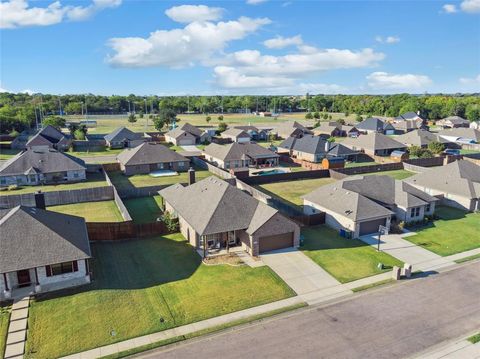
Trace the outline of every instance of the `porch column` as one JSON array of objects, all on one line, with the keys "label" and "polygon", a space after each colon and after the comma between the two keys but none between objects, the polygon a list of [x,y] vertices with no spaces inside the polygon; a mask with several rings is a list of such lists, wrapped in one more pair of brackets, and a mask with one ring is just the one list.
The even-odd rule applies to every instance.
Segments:
[{"label": "porch column", "polygon": [[6,273],[3,273],[3,276],[5,288],[6,291],[9,291],[9,289],[7,275]]},{"label": "porch column", "polygon": [[39,281],[38,276],[37,267],[34,268],[35,276],[35,281],[37,287],[39,285]]}]

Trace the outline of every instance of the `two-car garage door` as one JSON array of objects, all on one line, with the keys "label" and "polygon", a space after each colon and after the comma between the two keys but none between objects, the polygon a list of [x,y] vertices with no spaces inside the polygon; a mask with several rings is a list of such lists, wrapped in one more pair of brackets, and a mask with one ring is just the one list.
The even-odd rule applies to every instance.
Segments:
[{"label": "two-car garage door", "polygon": [[182,138],[177,140],[177,144],[178,146],[187,145],[195,145],[195,139],[189,138]]},{"label": "two-car garage door", "polygon": [[259,252],[262,253],[278,249],[287,248],[293,246],[293,240],[294,236],[293,232],[288,232],[290,233],[285,233],[276,235],[260,237],[259,240]]},{"label": "two-car garage door", "polygon": [[377,233],[379,229],[379,226],[385,226],[386,222],[386,218],[381,218],[383,219],[379,219],[370,221],[361,222],[360,224],[360,228],[359,233],[360,236],[375,233]]}]

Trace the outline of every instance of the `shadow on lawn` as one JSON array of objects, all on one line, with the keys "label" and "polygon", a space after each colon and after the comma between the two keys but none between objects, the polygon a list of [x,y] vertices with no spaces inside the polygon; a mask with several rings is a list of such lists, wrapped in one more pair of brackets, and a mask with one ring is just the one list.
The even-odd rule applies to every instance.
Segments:
[{"label": "shadow on lawn", "polygon": [[315,226],[306,228],[302,231],[302,235],[304,238],[304,242],[300,249],[305,250],[312,250],[345,249],[363,247],[370,246],[369,244],[357,239],[347,239],[342,237],[334,230],[324,225]]},{"label": "shadow on lawn", "polygon": [[446,221],[457,220],[462,219],[466,217],[466,212],[454,208],[440,207],[435,211],[435,215],[438,216],[438,219],[428,222],[428,223],[416,225],[408,227],[408,230],[419,233],[427,229],[433,228],[437,227],[436,226],[435,222],[439,220]]},{"label": "shadow on lawn", "polygon": [[92,243],[92,258],[91,262],[92,283],[85,286],[38,295],[36,300],[41,301],[96,290],[130,290],[143,289],[177,281],[187,279],[192,276],[201,265],[201,258],[191,246],[185,241],[180,241],[163,237],[113,242],[100,242]]}]

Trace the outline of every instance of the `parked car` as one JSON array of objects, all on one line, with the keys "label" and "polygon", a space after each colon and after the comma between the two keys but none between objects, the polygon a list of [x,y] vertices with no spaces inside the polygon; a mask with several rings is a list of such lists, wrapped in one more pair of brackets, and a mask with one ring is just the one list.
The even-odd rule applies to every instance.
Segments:
[{"label": "parked car", "polygon": [[452,155],[456,156],[460,155],[460,150],[456,149],[446,149],[444,152],[445,155]]}]

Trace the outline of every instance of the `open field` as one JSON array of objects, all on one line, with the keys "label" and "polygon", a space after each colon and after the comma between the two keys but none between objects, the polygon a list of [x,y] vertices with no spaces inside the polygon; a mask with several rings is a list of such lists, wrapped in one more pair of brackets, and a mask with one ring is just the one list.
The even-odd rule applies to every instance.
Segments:
[{"label": "open field", "polygon": [[95,279],[93,283],[82,288],[38,296],[31,304],[26,357],[40,359],[57,357],[202,320],[293,296],[294,292],[268,267],[251,268],[247,266],[234,267],[226,265],[206,266],[192,247],[188,245],[180,233],[156,238],[108,243],[94,243],[92,267]]},{"label": "open field", "polygon": [[382,171],[369,173],[361,174],[366,176],[373,175],[386,175],[398,180],[402,180],[406,178],[410,177],[416,174],[416,173],[401,169],[403,170],[401,170]]},{"label": "open field", "polygon": [[107,183],[104,178],[103,174],[97,173],[88,173],[86,181],[53,185],[24,186],[19,188],[15,190],[4,190],[0,192],[0,196],[7,195],[15,195],[20,194],[33,193],[37,191],[47,192],[52,191],[60,191],[81,189],[98,187],[107,186]]},{"label": "open field", "polygon": [[0,160],[7,160],[13,157],[21,151],[22,150],[14,149],[10,149],[0,148]]},{"label": "open field", "polygon": [[320,178],[316,179],[308,179],[271,183],[254,186],[258,189],[266,193],[277,197],[285,202],[299,206],[303,206],[303,199],[300,197],[306,194],[321,186],[334,182],[335,180],[331,178]]},{"label": "open field", "polygon": [[139,224],[144,223],[148,223],[155,222],[161,214],[161,206],[162,200],[158,194],[157,196],[147,197],[142,197],[122,200],[134,222]]},{"label": "open field", "polygon": [[[304,238],[304,245],[300,248],[306,255],[341,282],[345,283],[391,270],[394,265],[403,266],[402,262],[387,254],[382,252],[378,252],[370,246],[359,240],[353,239],[346,239],[342,237],[334,230],[324,225],[306,228],[301,231]],[[378,263],[384,264],[386,268],[381,270],[377,267]]]},{"label": "open field", "polygon": [[406,240],[421,246],[441,256],[446,256],[462,252],[480,247],[480,213],[469,213],[456,209],[448,207],[440,207],[434,212],[441,218],[425,226],[417,228],[410,229],[418,234],[405,237]]},{"label": "open field", "polygon": [[[188,183],[188,172],[179,172],[177,176],[154,177],[147,174],[128,176],[123,175],[121,171],[109,172],[109,176],[112,182],[118,190],[126,190],[134,188],[138,188],[152,186],[156,186],[169,185],[177,183]],[[207,170],[196,168],[195,171],[196,181],[200,180],[212,175],[214,175]]]},{"label": "open field", "polygon": [[88,202],[71,204],[54,206],[49,207],[46,209],[53,211],[66,214],[84,217],[86,222],[122,222],[124,220],[115,202],[112,200],[110,201]]}]

